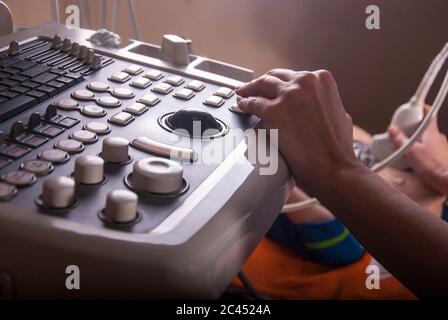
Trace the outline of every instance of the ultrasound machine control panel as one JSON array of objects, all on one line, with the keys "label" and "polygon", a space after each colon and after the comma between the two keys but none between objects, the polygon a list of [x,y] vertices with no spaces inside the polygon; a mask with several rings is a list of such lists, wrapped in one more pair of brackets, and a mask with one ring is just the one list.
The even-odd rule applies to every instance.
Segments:
[{"label": "ultrasound machine control panel", "polygon": [[[258,119],[238,111],[233,88],[251,79],[251,70],[190,54],[183,64],[168,58],[176,56],[176,45],[166,54],[163,47],[135,41],[120,49],[97,47],[87,40],[94,32],[82,29],[71,29],[59,24],[51,23],[0,37],[0,285],[2,298],[91,297],[218,298],[267,231],[281,209],[290,188],[288,168],[281,157],[275,174],[261,175],[258,168],[263,165],[247,160],[248,140],[228,133],[235,129],[246,130],[256,127]],[[205,161],[199,157],[199,150],[227,140],[235,146],[222,152],[222,161]],[[81,290],[67,290],[65,283],[67,266],[80,268]],[[199,122],[201,136],[195,136],[193,122]]]}]

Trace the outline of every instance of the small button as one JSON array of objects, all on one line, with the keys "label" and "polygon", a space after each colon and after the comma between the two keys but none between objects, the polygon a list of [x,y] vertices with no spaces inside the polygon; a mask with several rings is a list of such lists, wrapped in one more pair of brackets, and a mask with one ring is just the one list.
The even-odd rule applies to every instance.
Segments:
[{"label": "small button", "polygon": [[184,100],[188,100],[194,97],[194,92],[192,90],[188,89],[181,89],[181,90],[176,92],[174,95],[174,97]]},{"label": "small button", "polygon": [[146,94],[138,100],[138,102],[144,104],[148,106],[153,106],[157,104],[160,100],[158,97],[152,94]]},{"label": "small button", "polygon": [[64,151],[56,149],[51,149],[40,152],[38,156],[39,158],[50,162],[58,164],[63,163],[69,160],[69,155]]},{"label": "small button", "polygon": [[44,207],[53,208],[68,208],[74,204],[75,200],[75,181],[69,177],[63,176],[53,176],[45,179],[43,183],[42,194],[41,199]]},{"label": "small button", "polygon": [[88,90],[80,89],[82,90],[77,90],[72,93],[72,97],[79,100],[88,101],[92,100],[95,98],[95,94],[92,92]]},{"label": "small button", "polygon": [[103,96],[98,99],[98,104],[104,107],[117,107],[121,105],[121,102],[117,98],[109,96]]},{"label": "small button", "polygon": [[53,169],[51,162],[46,161],[42,160],[38,160],[32,159],[34,160],[28,160],[21,164],[21,169],[36,174],[34,175],[42,176],[50,173]]},{"label": "small button", "polygon": [[128,99],[134,97],[134,92],[133,94],[132,90],[125,88],[116,88],[112,90],[111,94],[116,97],[121,98],[122,98]]},{"label": "small button", "polygon": [[31,185],[36,181],[36,177],[33,173],[25,171],[15,170],[17,171],[12,171],[2,175],[2,180],[11,184],[19,187],[23,187]]},{"label": "small button", "polygon": [[146,72],[143,76],[151,80],[155,81],[160,79],[164,77],[163,73],[157,70],[153,69]]},{"label": "small button", "polygon": [[109,80],[116,82],[123,83],[129,80],[130,78],[129,74],[125,72],[118,72],[109,77]]},{"label": "small button", "polygon": [[173,89],[174,88],[170,85],[166,83],[159,83],[151,89],[151,91],[162,94],[166,94],[170,93]]},{"label": "small button", "polygon": [[43,144],[48,141],[48,138],[41,136],[39,136],[32,134],[28,135],[20,142],[34,148],[41,146]]},{"label": "small button", "polygon": [[101,117],[107,114],[106,110],[104,108],[94,105],[86,105],[79,111],[86,116],[93,117]]},{"label": "small button", "polygon": [[111,222],[124,223],[128,223],[136,220],[138,216],[137,211],[138,196],[133,192],[127,190],[121,189],[111,191],[107,195],[106,206],[103,212],[104,214],[104,218]]},{"label": "small button", "polygon": [[220,87],[214,94],[214,95],[219,96],[226,99],[230,98],[234,93],[232,89],[225,87]]},{"label": "small button", "polygon": [[151,85],[152,81],[151,83],[150,79],[143,77],[141,77],[134,80],[130,83],[131,86],[142,89],[146,88]]},{"label": "small button", "polygon": [[104,160],[101,158],[96,156],[84,155],[85,156],[80,156],[76,158],[75,163],[75,168],[73,176],[75,181],[82,184],[98,184],[104,181]]},{"label": "small button", "polygon": [[112,123],[123,126],[126,125],[131,122],[134,118],[132,115],[126,112],[119,112],[110,118],[109,121]]},{"label": "small button", "polygon": [[148,110],[148,107],[141,103],[135,103],[125,108],[124,111],[136,116],[138,116],[142,114]]},{"label": "small button", "polygon": [[205,84],[202,82],[198,80],[192,80],[192,81],[188,83],[185,87],[192,90],[196,92],[202,91],[205,87]]},{"label": "small button", "polygon": [[143,70],[140,66],[136,65],[128,65],[123,71],[129,74],[134,75],[140,74]]},{"label": "small button", "polygon": [[10,163],[12,162],[12,160],[7,158],[1,157],[0,158],[0,169],[1,169],[6,166]]},{"label": "small button", "polygon": [[65,129],[54,126],[49,126],[40,131],[43,134],[50,137],[55,137],[63,132],[64,130]]},{"label": "small button", "polygon": [[110,129],[108,125],[104,123],[98,122],[91,122],[87,124],[86,123],[85,128],[86,130],[102,135],[106,134],[110,132]]},{"label": "small button", "polygon": [[184,81],[184,79],[180,76],[170,76],[165,79],[164,82],[174,86],[178,86],[182,84]]},{"label": "small button", "polygon": [[106,92],[109,90],[109,86],[107,83],[97,82],[90,82],[87,86],[90,90],[98,92]]},{"label": "small button", "polygon": [[16,159],[20,158],[21,157],[30,151],[31,149],[28,148],[23,146],[17,145],[13,145],[15,146],[12,146],[3,151],[2,150],[2,154],[11,158]]},{"label": "small button", "polygon": [[120,137],[109,137],[103,140],[101,156],[105,161],[112,163],[127,163],[130,159],[129,152],[129,141],[124,138]]},{"label": "small button", "polygon": [[79,103],[77,101],[70,99],[61,99],[63,100],[59,100],[55,103],[58,108],[65,110],[75,110],[79,107]]},{"label": "small button", "polygon": [[83,144],[80,142],[76,140],[70,139],[65,139],[67,140],[62,140],[58,142],[55,144],[55,148],[65,151],[69,153],[76,153],[81,152],[84,148]]},{"label": "small button", "polygon": [[79,130],[74,132],[73,132],[70,137],[75,140],[86,143],[92,143],[98,140],[98,139],[97,135],[93,132],[85,130]]},{"label": "small button", "polygon": [[5,201],[10,199],[14,197],[18,192],[17,188],[13,185],[2,182],[0,182],[0,201]]},{"label": "small button", "polygon": [[66,128],[70,128],[77,124],[79,121],[78,119],[70,117],[65,117],[59,121],[58,120],[58,124]]},{"label": "small button", "polygon": [[224,99],[218,96],[211,96],[205,100],[204,103],[206,105],[214,107],[219,107],[223,105],[224,103]]}]

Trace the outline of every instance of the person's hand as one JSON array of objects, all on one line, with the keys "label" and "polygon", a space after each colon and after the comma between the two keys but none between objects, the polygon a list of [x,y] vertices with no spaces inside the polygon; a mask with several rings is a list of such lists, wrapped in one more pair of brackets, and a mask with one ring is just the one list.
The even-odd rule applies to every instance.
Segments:
[{"label": "person's hand", "polygon": [[238,106],[246,112],[253,114],[261,118],[263,129],[278,129],[279,139],[279,149],[286,159],[296,179],[304,187],[311,192],[320,186],[312,184],[328,181],[329,175],[334,174],[343,169],[361,166],[354,155],[352,132],[352,121],[345,111],[341,101],[335,81],[329,71],[303,72],[297,72],[281,69],[275,69],[235,90],[238,95]]},{"label": "person's hand", "polygon": [[[440,132],[438,127],[437,118],[434,118],[422,136],[420,141],[415,142],[413,146],[407,151],[406,156],[414,172],[431,187],[444,195],[448,195],[448,144],[446,136]],[[388,129],[389,136],[394,144],[399,147],[406,143],[408,138],[404,132],[397,125],[391,125]],[[425,106],[425,115],[429,110],[429,106]]]}]

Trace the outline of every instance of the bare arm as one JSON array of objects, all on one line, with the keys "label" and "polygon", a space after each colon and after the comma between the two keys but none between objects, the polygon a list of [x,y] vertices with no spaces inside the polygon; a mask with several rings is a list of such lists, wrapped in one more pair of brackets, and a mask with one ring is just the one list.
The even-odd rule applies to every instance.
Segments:
[{"label": "bare arm", "polygon": [[338,217],[375,257],[400,280],[420,297],[441,296],[448,292],[448,224],[433,216],[408,197],[394,190],[386,183],[356,160],[352,146],[352,125],[350,117],[346,115],[334,80],[327,71],[309,72],[294,72],[287,70],[273,70],[266,75],[240,88],[237,92],[241,97],[238,102],[240,107],[247,112],[253,113],[262,119],[264,127],[268,129],[278,129],[279,137],[279,148],[289,164],[297,183],[319,199],[334,215]]}]

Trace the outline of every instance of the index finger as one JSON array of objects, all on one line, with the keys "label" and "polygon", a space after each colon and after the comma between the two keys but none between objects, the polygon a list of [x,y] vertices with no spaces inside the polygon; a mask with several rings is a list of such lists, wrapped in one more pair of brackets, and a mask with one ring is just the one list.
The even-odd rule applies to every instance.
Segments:
[{"label": "index finger", "polygon": [[264,75],[246,84],[235,90],[237,94],[243,97],[250,97],[259,96],[270,99],[273,99],[277,97],[281,87],[284,82],[277,78],[269,75]]}]

